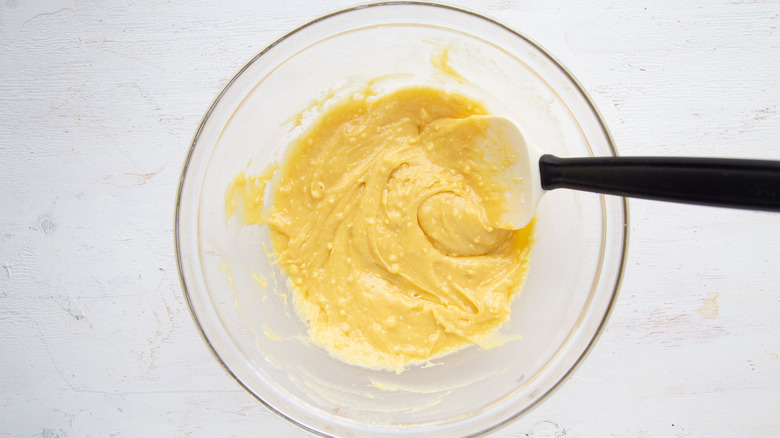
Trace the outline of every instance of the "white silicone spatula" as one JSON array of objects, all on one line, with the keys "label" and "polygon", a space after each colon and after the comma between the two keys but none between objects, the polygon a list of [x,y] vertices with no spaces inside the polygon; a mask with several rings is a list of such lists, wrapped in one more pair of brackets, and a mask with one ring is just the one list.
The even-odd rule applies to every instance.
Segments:
[{"label": "white silicone spatula", "polygon": [[487,123],[489,136],[509,142],[518,159],[501,176],[506,181],[508,210],[502,219],[516,229],[524,228],[532,219],[538,203],[547,191],[562,188],[580,190],[605,194],[684,203],[768,211],[780,211],[780,161],[714,158],[670,157],[602,157],[560,158],[546,153],[541,149],[527,142],[522,132],[512,120],[498,116],[473,116],[462,119],[461,123]]}]

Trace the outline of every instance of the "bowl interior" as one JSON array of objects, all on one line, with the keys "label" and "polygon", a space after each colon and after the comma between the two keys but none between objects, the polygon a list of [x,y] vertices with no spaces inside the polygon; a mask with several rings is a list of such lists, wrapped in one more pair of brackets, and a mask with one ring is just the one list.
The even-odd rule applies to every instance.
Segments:
[{"label": "bowl interior", "polygon": [[[581,358],[598,334],[614,298],[622,267],[625,245],[625,204],[619,199],[569,191],[549,192],[538,207],[535,245],[527,283],[513,302],[511,318],[499,331],[511,341],[488,351],[472,346],[400,373],[363,369],[339,361],[309,341],[304,323],[297,317],[286,277],[273,262],[267,230],[225,219],[224,192],[237,172],[258,173],[271,163],[283,159],[286,146],[334,101],[369,89],[380,94],[409,85],[429,85],[465,94],[483,102],[493,114],[508,116],[520,124],[530,142],[557,156],[614,155],[611,141],[591,103],[566,71],[529,40],[485,18],[454,9],[427,5],[393,4],[355,9],[328,16],[292,33],[253,59],[228,85],[210,109],[197,134],[184,172],[177,212],[177,242],[182,279],[193,314],[206,339],[226,368],[267,406],[313,432],[342,435],[478,433],[499,425],[525,411],[554,388]],[[463,81],[433,65],[445,54]]]}]

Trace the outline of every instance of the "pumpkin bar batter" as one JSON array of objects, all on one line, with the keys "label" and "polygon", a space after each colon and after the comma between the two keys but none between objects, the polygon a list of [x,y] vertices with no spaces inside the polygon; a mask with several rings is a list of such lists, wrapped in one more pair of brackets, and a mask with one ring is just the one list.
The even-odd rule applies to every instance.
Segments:
[{"label": "pumpkin bar batter", "polygon": [[[281,167],[279,181],[272,187],[273,201],[267,217],[244,215],[242,222],[269,225],[273,253],[294,286],[296,309],[309,324],[310,337],[338,358],[361,366],[402,371],[407,364],[423,361],[473,343],[484,343],[509,316],[511,300],[525,280],[533,238],[533,223],[522,230],[501,229],[498,220],[503,210],[501,194],[506,185],[496,177],[497,169],[487,166],[477,140],[488,135],[479,123],[459,123],[455,120],[487,112],[481,104],[463,96],[428,87],[412,87],[378,97],[353,97],[332,106],[292,147]],[[228,218],[237,204],[244,211],[259,212],[267,177],[249,177],[239,174],[226,195]]]}]

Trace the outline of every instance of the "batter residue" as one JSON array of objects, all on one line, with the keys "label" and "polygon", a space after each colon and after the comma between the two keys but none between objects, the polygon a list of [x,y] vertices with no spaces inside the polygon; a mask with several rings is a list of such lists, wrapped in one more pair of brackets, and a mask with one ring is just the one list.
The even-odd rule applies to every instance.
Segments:
[{"label": "batter residue", "polygon": [[260,215],[264,186],[269,177],[238,175],[225,195],[228,218],[237,204],[243,212],[242,223],[266,224],[271,228],[273,253],[295,288],[296,308],[309,325],[310,337],[338,358],[367,367],[400,370],[412,362],[423,361],[464,346],[485,341],[508,318],[511,301],[525,280],[532,240],[533,223],[521,231],[501,229],[498,220],[503,210],[500,193],[506,188],[496,177],[496,169],[485,165],[482,148],[475,146],[475,139],[488,135],[479,123],[459,123],[458,119],[487,112],[482,105],[466,97],[431,88],[419,87],[400,90],[378,98],[354,97],[333,106],[294,144],[280,170],[280,179],[272,186],[273,202],[267,217]]}]

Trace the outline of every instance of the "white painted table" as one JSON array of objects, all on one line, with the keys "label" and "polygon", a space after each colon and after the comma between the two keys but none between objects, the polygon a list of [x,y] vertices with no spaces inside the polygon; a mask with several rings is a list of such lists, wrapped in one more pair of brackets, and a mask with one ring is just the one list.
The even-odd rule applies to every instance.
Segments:
[{"label": "white painted table", "polygon": [[[277,0],[262,2],[121,1],[102,6],[74,0],[3,0],[0,4],[0,437],[150,436],[304,436],[308,434],[267,411],[221,369],[200,338],[184,302],[176,270],[172,235],[174,202],[181,165],[201,116],[224,84],[254,54],[286,32],[322,14],[357,4],[352,1]],[[631,201],[629,258],[622,290],[606,331],[581,368],[551,398],[495,436],[531,437],[780,436],[780,215]],[[780,159],[780,5],[768,1],[654,2],[500,0],[460,5],[491,16],[530,36],[562,61],[592,95],[612,131],[621,154],[717,156]]]}]

